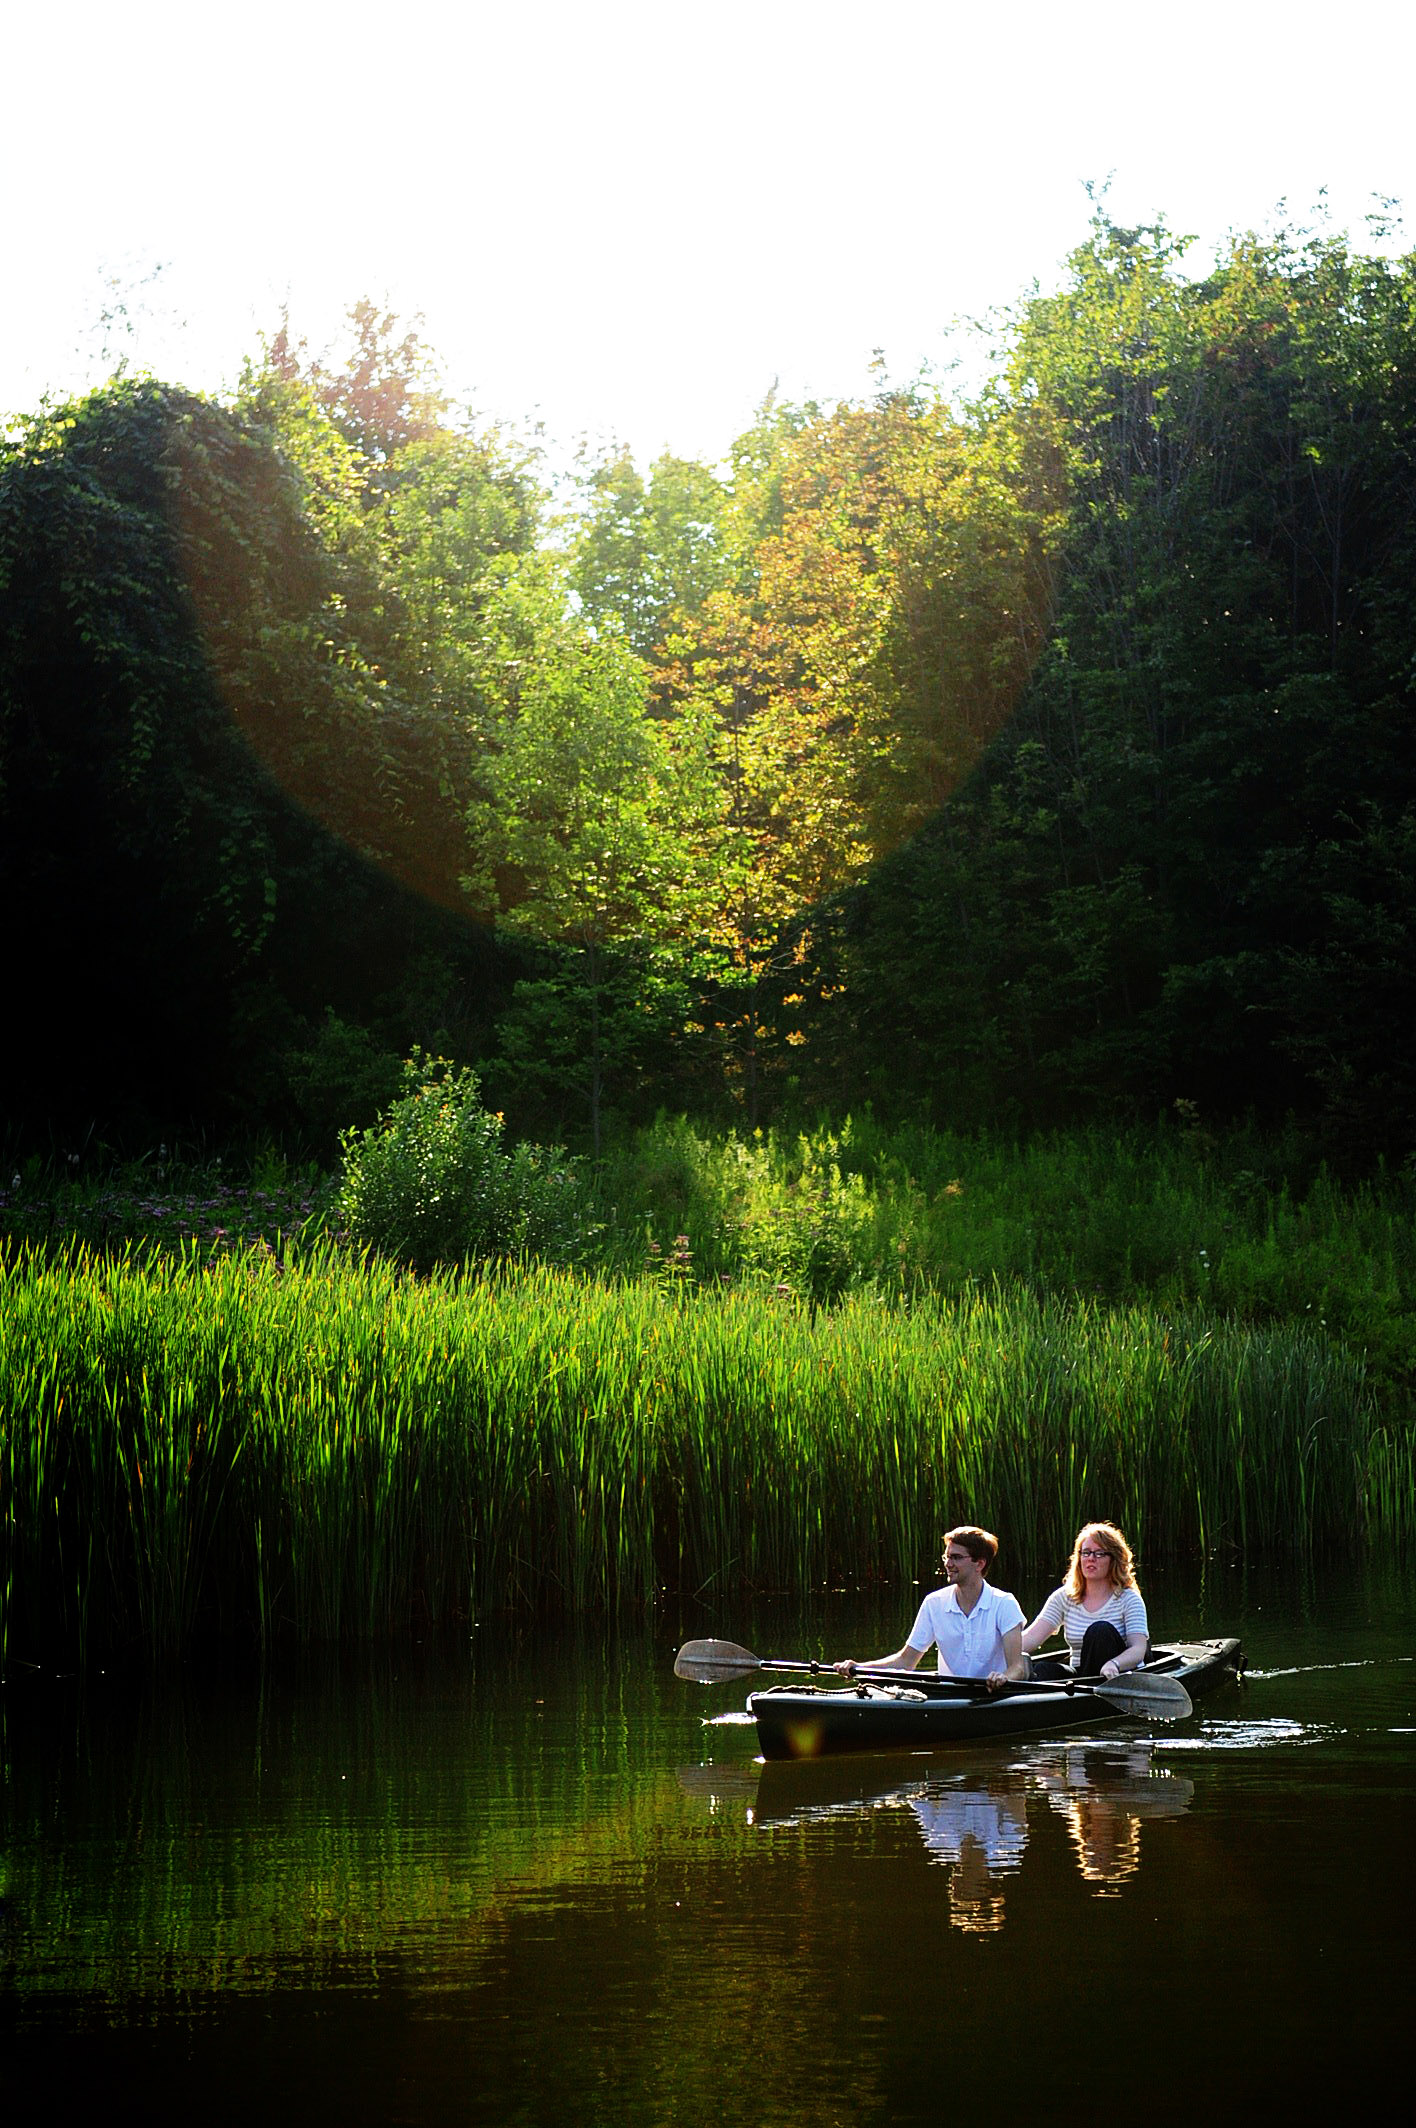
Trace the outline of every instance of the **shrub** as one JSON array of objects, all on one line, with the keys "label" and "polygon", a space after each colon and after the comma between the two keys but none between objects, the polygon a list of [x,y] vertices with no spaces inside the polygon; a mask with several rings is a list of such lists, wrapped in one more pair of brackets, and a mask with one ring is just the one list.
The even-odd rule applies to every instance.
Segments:
[{"label": "shrub", "polygon": [[329,1007],[309,1049],[294,1050],[285,1058],[289,1087],[303,1120],[324,1142],[326,1150],[331,1149],[342,1131],[371,1122],[398,1094],[402,1076],[400,1059],[395,1053],[378,1048],[365,1028],[346,1022]]},{"label": "shrub", "polygon": [[460,1261],[520,1256],[566,1262],[577,1256],[591,1236],[578,1171],[559,1149],[523,1144],[508,1150],[503,1146],[503,1118],[482,1105],[477,1074],[416,1050],[402,1072],[403,1092],[368,1130],[347,1130],[341,1138],[342,1172],[338,1211],[349,1239],[420,1271]]}]

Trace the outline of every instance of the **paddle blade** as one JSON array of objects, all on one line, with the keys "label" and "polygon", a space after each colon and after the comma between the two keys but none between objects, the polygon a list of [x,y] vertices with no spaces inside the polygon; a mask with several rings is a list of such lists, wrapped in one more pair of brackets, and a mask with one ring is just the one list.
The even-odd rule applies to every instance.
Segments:
[{"label": "paddle blade", "polygon": [[1184,1720],[1193,1712],[1192,1700],[1183,1685],[1175,1678],[1159,1674],[1145,1674],[1129,1672],[1089,1688],[1098,1695],[1124,1710],[1165,1722]]},{"label": "paddle blade", "polygon": [[756,1672],[762,1666],[759,1657],[751,1651],[730,1642],[709,1639],[687,1642],[678,1652],[674,1665],[675,1676],[702,1684],[730,1681]]}]

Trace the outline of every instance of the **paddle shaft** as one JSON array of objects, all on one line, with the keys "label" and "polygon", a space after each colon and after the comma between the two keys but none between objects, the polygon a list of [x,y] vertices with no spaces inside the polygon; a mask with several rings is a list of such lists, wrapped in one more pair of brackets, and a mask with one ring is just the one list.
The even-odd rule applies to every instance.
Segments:
[{"label": "paddle shaft", "polygon": [[[922,1672],[858,1664],[848,1673],[837,1672],[832,1665],[783,1659],[761,1659],[757,1667],[765,1671],[788,1671],[828,1678],[838,1676],[846,1686],[857,1680],[874,1683],[899,1683],[907,1681],[930,1686],[940,1693],[956,1692],[969,1696],[1008,1694],[1022,1692],[1054,1692],[1070,1695],[1078,1691],[1105,1691],[1111,1681],[1103,1679],[1009,1679],[991,1691],[986,1679],[965,1678],[946,1672]],[[1125,1677],[1116,1680],[1124,1685]]]},{"label": "paddle shaft", "polygon": [[[1122,1707],[1122,1711],[1149,1709],[1164,1719],[1176,1719],[1192,1711],[1182,1683],[1161,1673],[1123,1672],[1116,1679],[1082,1678],[1007,1680],[991,1696],[1056,1693],[1071,1697],[1080,1691]],[[703,1683],[726,1681],[758,1671],[798,1674],[820,1679],[844,1675],[827,1663],[780,1658],[763,1658],[735,1644],[719,1641],[687,1642],[675,1660],[675,1674]],[[961,1678],[936,1672],[918,1673],[895,1667],[865,1664],[853,1667],[845,1682],[897,1683],[912,1677],[933,1697],[979,1696],[990,1692],[986,1680]],[[1168,1716],[1161,1710],[1168,1706],[1173,1710]]]},{"label": "paddle shaft", "polygon": [[762,1671],[787,1672],[814,1676],[827,1679],[838,1678],[845,1686],[857,1680],[888,1683],[912,1680],[934,1684],[938,1689],[955,1690],[966,1693],[980,1693],[987,1690],[986,1680],[959,1677],[949,1673],[931,1672],[917,1673],[900,1668],[858,1664],[848,1673],[839,1672],[829,1663],[778,1658],[759,1658],[754,1666]]}]

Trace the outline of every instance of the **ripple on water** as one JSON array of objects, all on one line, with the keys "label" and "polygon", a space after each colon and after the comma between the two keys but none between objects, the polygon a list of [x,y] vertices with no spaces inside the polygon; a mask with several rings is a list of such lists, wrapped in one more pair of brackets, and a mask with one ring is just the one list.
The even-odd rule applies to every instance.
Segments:
[{"label": "ripple on water", "polygon": [[1342,1670],[1364,1669],[1380,1669],[1410,1664],[1416,1658],[1408,1656],[1351,1659],[1339,1662],[1301,1665],[1275,1668],[1247,1668],[1244,1675],[1250,1683],[1294,1676],[1313,1675]]},{"label": "ripple on water", "polygon": [[1196,1734],[1180,1736],[1162,1736],[1155,1739],[1156,1747],[1167,1751],[1237,1751],[1299,1746],[1328,1742],[1345,1733],[1338,1725],[1306,1722],[1281,1717],[1262,1719],[1209,1720],[1201,1723]]}]

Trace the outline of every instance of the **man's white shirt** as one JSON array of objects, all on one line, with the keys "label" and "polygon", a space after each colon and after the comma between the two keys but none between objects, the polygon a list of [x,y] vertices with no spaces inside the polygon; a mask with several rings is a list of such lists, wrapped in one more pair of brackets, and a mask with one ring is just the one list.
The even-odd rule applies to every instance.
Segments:
[{"label": "man's white shirt", "polygon": [[1025,1623],[1025,1615],[1013,1594],[995,1589],[985,1580],[971,1612],[962,1612],[954,1586],[932,1591],[922,1602],[907,1644],[925,1654],[931,1646],[938,1646],[940,1667],[957,1676],[983,1678],[1006,1669],[1003,1634]]}]

